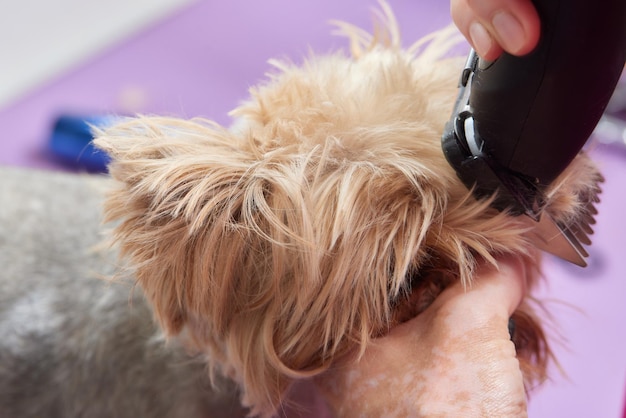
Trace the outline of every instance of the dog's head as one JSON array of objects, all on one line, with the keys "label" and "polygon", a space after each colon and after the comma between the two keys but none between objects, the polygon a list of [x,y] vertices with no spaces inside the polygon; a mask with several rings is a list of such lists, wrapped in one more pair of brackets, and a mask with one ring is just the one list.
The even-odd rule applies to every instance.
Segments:
[{"label": "dog's head", "polygon": [[[251,99],[233,112],[238,121],[231,130],[203,120],[139,117],[101,132],[96,144],[113,156],[110,171],[118,186],[106,203],[107,219],[118,221],[114,235],[164,330],[172,336],[182,332],[191,344],[208,353],[209,360],[240,383],[254,412],[272,413],[292,379],[315,375],[349,354],[364,350],[370,339],[382,334],[409,313],[416,314],[454,279],[469,283],[476,263],[502,253],[516,253],[533,262],[532,252],[517,218],[490,209],[488,203],[475,201],[443,157],[440,141],[443,127],[452,109],[461,62],[444,56],[457,35],[447,28],[405,50],[400,47],[393,18],[389,12],[387,29],[371,37],[345,24],[342,29],[352,40],[352,53],[310,57],[303,65],[273,62],[277,70],[265,84],[253,89]],[[574,217],[580,205],[576,196],[590,184],[595,171],[582,156],[552,192],[553,215],[563,220]],[[543,335],[527,312],[518,325],[530,358],[544,359]]]}]

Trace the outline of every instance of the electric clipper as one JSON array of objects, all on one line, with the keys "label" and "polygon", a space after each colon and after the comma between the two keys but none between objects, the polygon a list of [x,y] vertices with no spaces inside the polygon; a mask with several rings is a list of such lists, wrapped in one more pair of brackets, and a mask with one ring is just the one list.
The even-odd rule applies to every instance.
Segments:
[{"label": "electric clipper", "polygon": [[451,119],[446,125],[442,145],[445,156],[459,177],[478,199],[493,198],[492,206],[526,218],[533,227],[530,233],[534,244],[541,249],[584,267],[588,254],[583,245],[589,245],[597,195],[588,197],[589,202],[583,222],[575,225],[558,224],[545,211],[545,191],[581,150],[601,117],[624,67],[626,55],[626,0],[605,0],[602,4],[585,0],[535,0],[535,5],[541,21],[541,37],[535,49],[524,57],[516,57],[505,53],[492,62],[486,62],[471,51],[460,79],[458,96]]}]

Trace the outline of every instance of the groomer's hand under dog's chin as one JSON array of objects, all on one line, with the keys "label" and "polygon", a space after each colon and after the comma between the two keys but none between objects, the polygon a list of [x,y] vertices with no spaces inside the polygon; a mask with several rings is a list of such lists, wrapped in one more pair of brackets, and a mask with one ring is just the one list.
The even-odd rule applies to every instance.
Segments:
[{"label": "groomer's hand under dog's chin", "polygon": [[325,397],[336,417],[361,417],[365,416],[408,417],[459,416],[468,417],[527,417],[527,407],[522,375],[508,328],[508,319],[520,302],[524,293],[526,276],[522,263],[515,259],[500,259],[497,269],[490,266],[481,267],[470,290],[466,291],[458,284],[444,291],[429,308],[417,317],[391,330],[389,334],[374,341],[360,360],[334,368],[316,379],[316,383]]}]

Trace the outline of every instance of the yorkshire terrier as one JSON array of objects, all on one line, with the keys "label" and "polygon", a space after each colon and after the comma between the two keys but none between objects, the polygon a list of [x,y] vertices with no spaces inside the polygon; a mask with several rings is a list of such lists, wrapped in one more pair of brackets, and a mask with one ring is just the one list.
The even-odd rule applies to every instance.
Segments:
[{"label": "yorkshire terrier", "polygon": [[[338,26],[350,42],[350,52],[310,57],[301,65],[273,60],[274,74],[264,83],[251,89],[251,98],[231,113],[237,120],[230,129],[206,120],[153,117],[134,117],[99,132],[95,144],[111,156],[110,173],[115,183],[105,202],[106,220],[112,223],[112,239],[126,265],[118,275],[131,277],[144,293],[162,330],[194,352],[203,354],[212,376],[224,375],[234,380],[241,390],[243,403],[254,415],[273,416],[294,381],[311,378],[342,362],[357,361],[370,342],[396,325],[422,312],[449,284],[459,281],[470,287],[476,266],[504,254],[518,255],[528,266],[530,287],[540,276],[538,254],[527,234],[527,224],[511,214],[490,208],[489,200],[477,201],[458,178],[443,156],[440,137],[451,112],[463,61],[449,54],[459,35],[449,27],[402,49],[397,25],[387,5],[382,3],[381,23],[373,35],[343,22]],[[530,293],[514,315],[513,341],[529,388],[543,380],[550,351]],[[584,196],[591,191],[599,174],[587,157],[582,153],[548,191],[548,212],[557,220],[568,224],[583,215]]]}]

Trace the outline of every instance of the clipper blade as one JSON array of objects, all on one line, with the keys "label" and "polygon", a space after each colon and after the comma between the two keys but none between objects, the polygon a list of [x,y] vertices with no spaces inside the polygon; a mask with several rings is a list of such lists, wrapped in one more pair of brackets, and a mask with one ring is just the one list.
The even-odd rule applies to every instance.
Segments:
[{"label": "clipper blade", "polygon": [[595,206],[600,201],[599,196],[601,192],[600,183],[604,182],[604,178],[599,176],[595,184],[586,195],[580,196],[581,200],[585,202],[585,206],[579,215],[571,223],[558,222],[548,213],[543,212],[538,222],[525,215],[525,221],[531,228],[528,235],[535,246],[539,249],[582,267],[587,267],[586,259],[589,255],[585,247],[591,245],[591,236],[594,232],[592,226],[596,223],[595,216],[598,212]]}]

